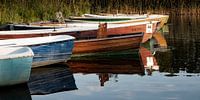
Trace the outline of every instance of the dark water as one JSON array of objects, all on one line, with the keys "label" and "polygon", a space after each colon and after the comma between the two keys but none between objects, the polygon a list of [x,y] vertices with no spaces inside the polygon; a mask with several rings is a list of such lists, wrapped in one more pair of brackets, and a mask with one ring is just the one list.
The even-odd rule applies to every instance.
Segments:
[{"label": "dark water", "polygon": [[159,66],[159,70],[149,70],[145,69],[141,63],[140,58],[137,51],[133,52],[128,51],[124,52],[119,52],[124,56],[118,55],[107,55],[102,57],[89,59],[87,58],[83,60],[77,59],[70,61],[66,64],[60,65],[55,65],[48,67],[41,68],[32,70],[32,73],[30,81],[19,89],[19,87],[8,88],[0,89],[0,100],[61,100],[103,100],[101,99],[108,100],[200,100],[200,34],[200,16],[170,16],[169,23],[168,22],[169,32],[163,33],[167,41],[169,47],[166,49],[159,49],[154,56]]}]

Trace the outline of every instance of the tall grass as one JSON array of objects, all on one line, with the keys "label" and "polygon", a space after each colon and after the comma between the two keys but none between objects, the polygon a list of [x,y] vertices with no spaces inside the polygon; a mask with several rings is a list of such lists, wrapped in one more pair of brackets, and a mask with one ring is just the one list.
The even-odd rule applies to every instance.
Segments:
[{"label": "tall grass", "polygon": [[82,14],[85,13],[134,13],[145,13],[149,12],[152,13],[173,14],[195,14],[199,15],[200,13],[200,1],[198,0],[1,0],[0,3],[0,24],[7,23],[26,23],[35,21],[46,20],[55,19],[55,13],[59,11],[63,12],[63,17],[73,16],[77,16]]}]

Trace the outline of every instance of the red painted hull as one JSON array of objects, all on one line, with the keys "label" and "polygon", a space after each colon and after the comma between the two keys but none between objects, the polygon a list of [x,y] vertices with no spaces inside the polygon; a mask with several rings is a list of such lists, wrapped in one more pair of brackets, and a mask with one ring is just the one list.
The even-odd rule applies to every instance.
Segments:
[{"label": "red painted hull", "polygon": [[109,35],[114,35],[119,34],[117,35],[132,34],[141,32],[145,33],[144,34],[142,42],[143,43],[152,38],[154,32],[156,32],[157,24],[158,23],[154,23],[152,26],[153,31],[151,32],[153,33],[147,33],[146,30],[146,24],[139,25],[133,26],[121,27],[117,28],[113,28],[107,29],[108,36]]},{"label": "red painted hull", "polygon": [[[23,34],[19,34],[15,33],[11,34],[5,34],[1,32],[0,37],[0,39],[7,39],[20,38],[37,37],[45,36],[56,35],[65,35],[63,34],[71,35],[75,37],[77,38],[75,39],[84,39],[93,38],[97,37],[98,33],[98,29],[94,29],[94,30],[75,31],[67,32],[58,32],[54,31],[56,32],[46,33],[37,33]],[[147,33],[146,32],[146,24],[144,24],[125,26],[120,27],[108,28],[106,30],[106,36],[121,35],[129,34],[142,33],[140,32],[144,33],[143,42],[144,42],[153,36],[151,35],[156,31],[157,23],[154,23],[153,26],[153,33]],[[147,35],[144,34],[149,34]]]},{"label": "red painted hull", "polygon": [[[124,49],[137,48],[141,45],[139,44],[142,43],[146,41],[150,38],[151,38],[153,33],[147,33],[146,32],[146,24],[139,24],[141,25],[137,25],[118,27],[110,28],[106,28],[105,32],[101,33],[99,31],[99,29],[79,31],[59,32],[53,31],[55,32],[45,33],[41,33],[19,34],[0,34],[0,39],[5,39],[22,38],[37,37],[55,35],[70,35],[76,37],[76,39],[73,51],[74,54],[91,53],[97,52],[112,51],[120,50]],[[156,28],[157,23],[154,23],[153,26],[153,32],[157,29]],[[138,34],[139,33],[144,33],[143,35],[137,36],[133,36],[134,34]],[[103,37],[99,37],[100,34],[101,34],[105,35]]]}]

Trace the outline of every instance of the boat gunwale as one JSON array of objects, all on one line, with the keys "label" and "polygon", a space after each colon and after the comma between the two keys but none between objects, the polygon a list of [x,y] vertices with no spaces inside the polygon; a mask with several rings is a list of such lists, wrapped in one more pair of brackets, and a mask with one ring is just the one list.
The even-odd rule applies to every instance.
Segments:
[{"label": "boat gunwale", "polygon": [[[71,41],[75,40],[75,37],[68,35],[56,35],[54,36],[50,36],[40,37],[26,38],[9,39],[5,40],[0,40],[1,44],[0,42],[0,46],[2,45],[6,46],[4,45],[12,46],[18,46],[16,47],[21,46],[30,46],[35,45],[39,45],[43,44],[42,45],[51,43],[55,43],[67,41],[73,40]],[[53,41],[51,41],[50,42],[49,37],[54,38],[55,38],[57,39]],[[48,41],[39,41],[38,43],[38,40],[43,40],[41,39],[45,39]],[[30,41],[33,40],[37,42],[36,43],[32,43],[31,42],[33,42],[34,41]],[[8,44],[4,43],[6,44],[1,43],[3,42],[8,42]],[[59,37],[63,37],[62,38],[61,40]],[[30,43],[28,43],[26,42],[30,42]],[[57,38],[55,37],[58,37],[59,38]],[[31,40],[29,40],[30,38]],[[66,38],[63,38],[64,37]]]},{"label": "boat gunwale", "polygon": [[[0,60],[2,60],[15,59],[22,58],[33,57],[34,55],[33,50],[32,52],[31,48],[27,47],[23,47],[21,46],[17,47],[7,46],[2,46],[4,47],[0,47],[0,48],[5,50],[6,48],[10,50],[11,49],[15,49],[11,51],[13,52],[10,51],[7,55],[0,55]],[[18,50],[22,50],[20,49],[26,49],[26,51],[24,52],[17,52],[20,54],[15,53],[17,54],[12,54],[10,53],[14,52]]]}]

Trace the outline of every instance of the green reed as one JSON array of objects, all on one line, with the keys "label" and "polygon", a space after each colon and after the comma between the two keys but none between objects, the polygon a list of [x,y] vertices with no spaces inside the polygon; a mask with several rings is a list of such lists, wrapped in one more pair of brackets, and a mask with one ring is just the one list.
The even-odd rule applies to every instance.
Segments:
[{"label": "green reed", "polygon": [[199,15],[200,13],[200,2],[197,0],[0,0],[0,24],[7,23],[27,23],[35,21],[48,20],[55,19],[55,13],[59,11],[63,13],[63,17],[66,18],[69,16],[77,16],[86,13],[139,13],[145,13],[150,12],[150,13],[171,14],[195,14]]}]

